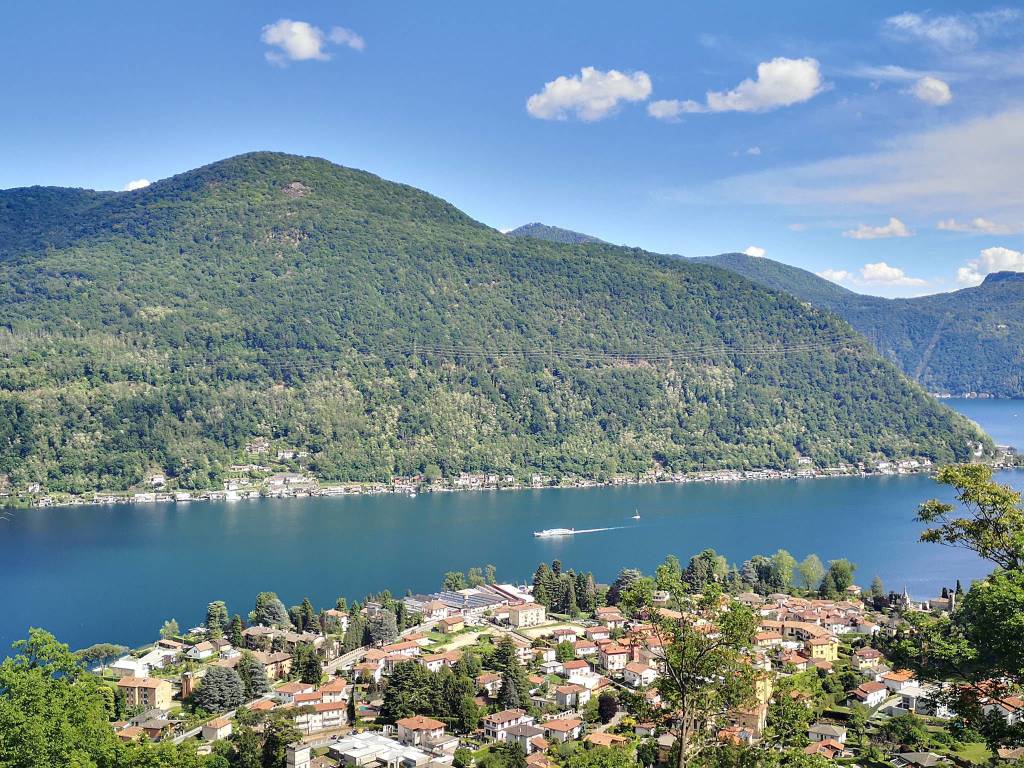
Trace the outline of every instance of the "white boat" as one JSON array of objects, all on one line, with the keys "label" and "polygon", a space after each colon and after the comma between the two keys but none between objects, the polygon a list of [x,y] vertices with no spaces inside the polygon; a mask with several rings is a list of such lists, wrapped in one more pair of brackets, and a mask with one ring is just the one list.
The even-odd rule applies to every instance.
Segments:
[{"label": "white boat", "polygon": [[574,528],[554,528],[534,532],[533,536],[542,538],[568,536],[575,534],[576,532]]},{"label": "white boat", "polygon": [[635,513],[632,517],[632,519],[637,520],[641,519],[641,517],[637,509],[636,511],[635,509]]}]

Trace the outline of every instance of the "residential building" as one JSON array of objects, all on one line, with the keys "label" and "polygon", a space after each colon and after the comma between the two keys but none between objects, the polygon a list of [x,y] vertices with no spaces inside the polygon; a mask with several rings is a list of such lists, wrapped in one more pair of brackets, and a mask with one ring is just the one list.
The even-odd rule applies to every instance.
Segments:
[{"label": "residential building", "polygon": [[411,746],[428,746],[441,740],[446,729],[443,722],[427,717],[418,715],[397,720],[397,738],[400,743]]},{"label": "residential building", "polygon": [[506,739],[508,729],[514,726],[534,723],[534,718],[521,709],[510,709],[488,715],[483,721],[485,738],[490,741],[502,741]]},{"label": "residential building", "polygon": [[521,628],[536,626],[544,623],[546,616],[546,612],[544,606],[536,603],[524,603],[526,604],[511,606],[509,608],[509,623],[513,626]]},{"label": "residential building", "polygon": [[124,692],[126,706],[130,708],[135,707],[142,707],[146,709],[156,709],[166,711],[171,708],[173,691],[171,682],[159,678],[143,677],[123,677],[118,682],[118,689]]}]

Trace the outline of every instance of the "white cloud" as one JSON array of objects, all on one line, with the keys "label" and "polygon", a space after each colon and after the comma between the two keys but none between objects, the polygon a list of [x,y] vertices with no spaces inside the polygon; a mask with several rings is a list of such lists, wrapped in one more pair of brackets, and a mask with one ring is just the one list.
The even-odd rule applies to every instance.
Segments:
[{"label": "white cloud", "polygon": [[147,187],[152,183],[147,179],[142,178],[130,181],[124,186],[123,191],[135,191]]},{"label": "white cloud", "polygon": [[326,49],[328,43],[344,45],[360,52],[365,46],[364,39],[351,30],[341,27],[334,27],[328,36],[319,28],[307,22],[288,19],[281,19],[276,22],[263,27],[261,38],[263,42],[274,49],[265,53],[267,60],[278,65],[286,65],[288,61],[325,61],[330,59],[330,54]]},{"label": "white cloud", "polygon": [[733,89],[725,92],[710,91],[706,93],[704,105],[692,100],[670,100],[654,102],[647,109],[652,116],[662,119],[674,119],[684,113],[747,112],[763,112],[807,101],[823,91],[825,87],[821,75],[819,62],[814,58],[792,59],[780,57],[758,64],[756,79],[746,79]]},{"label": "white cloud", "polygon": [[941,106],[948,105],[953,99],[952,93],[948,84],[942,80],[931,76],[925,76],[916,81],[909,91],[921,101],[934,106]]},{"label": "white cloud", "polygon": [[344,27],[336,26],[331,29],[330,38],[331,42],[349,47],[360,52],[365,49],[365,40],[359,35],[353,31]]},{"label": "white cloud", "polygon": [[817,273],[818,276],[836,283],[851,282],[854,276],[851,272],[844,270],[826,269]]},{"label": "white cloud", "polygon": [[551,120],[563,120],[573,116],[585,122],[600,120],[614,113],[622,102],[643,101],[651,95],[652,87],[650,78],[645,72],[625,73],[614,70],[603,72],[593,67],[583,67],[579,75],[561,76],[552,81],[546,83],[542,91],[529,97],[526,110],[535,118]]},{"label": "white cloud", "polygon": [[978,259],[974,259],[967,262],[967,266],[959,268],[957,274],[957,282],[966,285],[976,285],[982,282],[985,276],[993,272],[1004,271],[1013,271],[1024,272],[1024,252],[1017,251],[1003,247],[991,247],[981,251]]},{"label": "white cloud", "polygon": [[1024,226],[1018,225],[1001,224],[981,217],[977,217],[968,222],[960,222],[953,218],[941,220],[937,223],[937,229],[945,231],[1004,235],[1009,234],[1017,234],[1024,230]]},{"label": "white cloud", "polygon": [[1014,9],[1000,9],[991,11],[943,16],[906,12],[886,19],[883,26],[886,32],[898,39],[912,39],[928,43],[947,50],[965,50],[975,47],[982,37],[1005,32],[1007,27],[1021,17],[1021,11]]},{"label": "white cloud", "polygon": [[861,269],[861,279],[866,283],[877,285],[894,286],[922,286],[927,284],[926,280],[907,276],[903,269],[891,266],[883,261],[881,262],[865,264]]},{"label": "white cloud", "polygon": [[839,70],[840,74],[852,77],[875,81],[885,81],[902,82],[915,80],[925,77],[928,73],[921,71],[913,70],[897,65],[858,65],[845,69]]},{"label": "white cloud", "polygon": [[800,232],[808,230],[808,225],[804,223],[796,222],[797,223],[792,223],[786,226],[788,229],[794,232]]},{"label": "white cloud", "polygon": [[877,151],[828,159],[807,164],[736,175],[677,196],[683,199],[717,199],[730,204],[738,200],[816,209],[848,214],[851,205],[877,212],[896,206],[929,215],[946,216],[955,211],[983,210],[1016,220],[1024,220],[1024,184],[1020,184],[1020,158],[1024,156],[1024,109],[1016,108],[923,132],[895,137]]},{"label": "white cloud", "polygon": [[902,221],[894,217],[891,217],[886,225],[872,227],[865,224],[861,224],[856,228],[852,230],[844,231],[842,235],[849,238],[861,240],[865,240],[896,237],[911,237],[913,234]]},{"label": "white cloud", "polygon": [[759,258],[764,257],[766,253],[766,249],[757,246],[751,245],[746,248],[743,252],[746,255]]},{"label": "white cloud", "polygon": [[762,153],[760,146],[752,146],[745,150],[745,154],[749,156],[760,156]]}]

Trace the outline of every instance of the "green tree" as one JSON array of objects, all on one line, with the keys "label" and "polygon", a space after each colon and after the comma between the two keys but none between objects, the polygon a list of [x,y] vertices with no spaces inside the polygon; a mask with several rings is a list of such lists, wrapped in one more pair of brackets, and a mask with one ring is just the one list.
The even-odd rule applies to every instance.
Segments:
[{"label": "green tree", "polygon": [[616,747],[595,747],[588,749],[575,749],[565,763],[566,768],[636,768],[637,760],[633,750],[624,746]]},{"label": "green tree", "polygon": [[367,629],[371,642],[376,645],[385,645],[395,641],[399,634],[395,613],[388,609],[381,609],[367,622]]},{"label": "green tree", "polygon": [[308,598],[304,598],[300,607],[301,626],[298,628],[302,631],[319,633],[320,629],[319,623],[315,609],[311,602]]},{"label": "green tree", "polygon": [[236,708],[245,701],[245,693],[244,686],[237,672],[231,668],[215,666],[209,666],[198,687],[191,697],[193,706],[208,712],[220,712]]},{"label": "green tree", "polygon": [[496,567],[492,564],[487,564],[485,567],[485,584],[492,585],[496,583]]},{"label": "green tree", "polygon": [[[671,710],[686,712],[688,716],[678,719],[671,728],[679,745],[676,761],[677,768],[689,768],[703,751],[713,743],[723,714],[750,703],[754,696],[755,672],[747,661],[757,621],[749,609],[738,603],[731,603],[724,610],[720,608],[721,589],[711,585],[694,603],[690,612],[680,622],[653,612],[655,630],[662,643],[660,659],[663,671],[656,684],[662,699]],[[710,634],[702,630],[703,622],[713,622],[718,629],[718,633]]]},{"label": "green tree", "polygon": [[229,616],[225,601],[217,600],[208,604],[206,615],[205,625],[211,637],[217,638],[222,637],[224,633],[229,627]]},{"label": "green tree", "polygon": [[446,591],[457,591],[467,588],[466,576],[461,572],[449,571],[444,576],[442,588]]},{"label": "green tree", "polygon": [[798,569],[801,578],[801,582],[804,589],[809,591],[818,589],[825,574],[825,569],[819,557],[815,554],[810,554],[799,564]]},{"label": "green tree", "polygon": [[172,618],[164,622],[160,630],[160,637],[164,639],[172,639],[180,636],[180,632],[178,624],[176,620]]},{"label": "green tree", "polygon": [[556,647],[556,656],[557,660],[563,663],[575,659],[575,649],[572,643],[565,641],[561,641]]},{"label": "green tree", "polygon": [[467,574],[467,582],[470,587],[476,587],[483,586],[486,582],[481,568],[477,567],[471,567]]},{"label": "green tree", "polygon": [[231,621],[228,631],[228,638],[230,643],[236,648],[242,648],[246,645],[243,633],[244,626],[240,616],[236,613]]},{"label": "green tree", "polygon": [[797,561],[789,552],[784,549],[779,549],[772,557],[772,565],[773,575],[783,591],[788,590],[791,586],[793,582],[794,572],[797,566]]},{"label": "green tree", "polygon": [[669,554],[662,563],[657,566],[654,577],[655,585],[658,590],[671,593],[681,593],[683,590],[683,571],[679,560],[675,555]]},{"label": "green tree", "polygon": [[293,671],[297,674],[301,682],[313,685],[319,685],[323,677],[323,667],[319,656],[313,645],[308,643],[299,643],[296,648]]},{"label": "green tree", "polygon": [[80,659],[87,664],[101,663],[101,672],[106,672],[106,667],[108,662],[120,656],[128,651],[128,647],[122,645],[107,643],[98,643],[77,651],[75,655]]},{"label": "green tree", "polygon": [[997,569],[985,579],[973,583],[952,614],[935,617],[925,613],[907,613],[897,634],[884,642],[884,650],[894,663],[913,669],[920,678],[941,683],[954,679],[958,685],[945,686],[938,698],[955,712],[958,727],[978,731],[994,754],[998,747],[1024,745],[1024,724],[1009,725],[1003,718],[984,714],[986,704],[1003,703],[1012,708],[1024,681],[1024,570],[1019,566],[1024,559],[1023,511],[1020,494],[993,481],[990,468],[979,465],[944,467],[937,474],[938,483],[952,486],[966,516],[956,518],[953,506],[932,500],[920,505],[919,520],[938,525],[922,533],[922,540],[970,550],[993,563]]},{"label": "green tree", "polygon": [[270,687],[265,666],[249,651],[243,651],[235,669],[243,684],[244,697],[246,702],[270,692]]},{"label": "green tree", "polygon": [[253,623],[264,626],[291,628],[292,625],[285,606],[274,592],[260,592],[257,596],[252,619]]}]

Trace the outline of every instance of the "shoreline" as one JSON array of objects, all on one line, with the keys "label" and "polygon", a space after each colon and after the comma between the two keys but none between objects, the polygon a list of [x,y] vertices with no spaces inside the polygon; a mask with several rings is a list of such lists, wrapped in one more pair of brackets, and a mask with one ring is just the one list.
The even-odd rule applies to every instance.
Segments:
[{"label": "shoreline", "polygon": [[[104,507],[119,504],[189,504],[199,502],[232,502],[272,499],[334,498],[355,496],[441,494],[449,493],[588,489],[627,487],[648,485],[729,484],[762,481],[801,480],[822,480],[840,478],[901,477],[935,473],[939,465],[918,463],[914,466],[897,467],[883,471],[845,466],[821,469],[779,470],[716,470],[692,473],[656,474],[640,477],[622,477],[605,480],[578,478],[567,481],[524,484],[498,482],[494,483],[449,481],[446,485],[434,484],[410,484],[398,478],[390,483],[347,483],[336,485],[321,485],[312,477],[293,488],[268,489],[264,487],[227,490],[138,492],[95,492],[92,498],[55,499],[49,495],[33,499],[33,503],[8,508]],[[993,471],[1024,470],[1024,465],[1019,462],[988,462]]]}]

